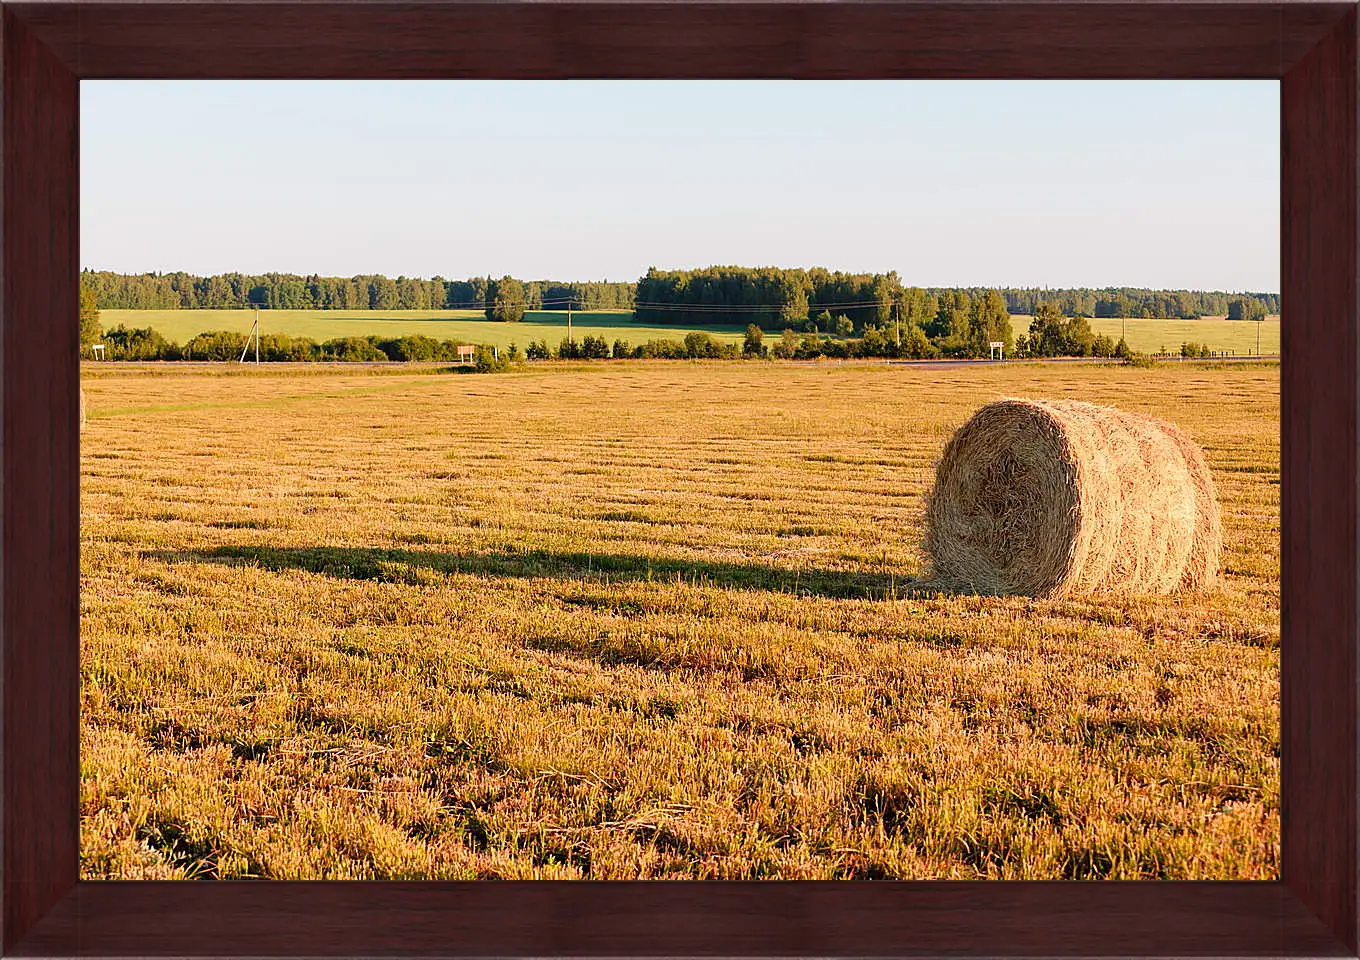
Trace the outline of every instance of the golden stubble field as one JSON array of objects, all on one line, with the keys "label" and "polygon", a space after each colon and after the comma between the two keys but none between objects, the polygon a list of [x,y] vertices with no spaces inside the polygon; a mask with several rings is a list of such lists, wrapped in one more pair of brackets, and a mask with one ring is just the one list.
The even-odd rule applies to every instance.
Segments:
[{"label": "golden stubble field", "polygon": [[[93,878],[1276,878],[1279,859],[1279,462],[1278,367],[1181,365],[1146,369],[1069,365],[918,369],[883,366],[636,362],[485,377],[346,369],[85,367],[91,419],[82,439],[82,875]],[[912,596],[924,499],[942,443],[980,403],[1002,396],[1087,398],[1175,420],[1205,446],[1223,497],[1226,589],[1213,597],[1028,599]]]}]

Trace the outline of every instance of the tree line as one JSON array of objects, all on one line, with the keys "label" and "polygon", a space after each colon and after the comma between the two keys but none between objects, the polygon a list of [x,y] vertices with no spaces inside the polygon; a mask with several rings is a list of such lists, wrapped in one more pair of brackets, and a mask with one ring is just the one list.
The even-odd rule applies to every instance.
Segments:
[{"label": "tree line", "polygon": [[[260,307],[270,309],[490,309],[499,298],[499,319],[520,310],[563,309],[568,301],[582,309],[634,309],[639,323],[691,323],[697,313],[709,314],[711,323],[756,323],[766,330],[799,325],[828,308],[850,317],[858,329],[893,318],[922,321],[931,311],[926,303],[961,291],[972,297],[984,296],[989,288],[906,287],[894,271],[885,274],[833,272],[821,267],[795,269],[715,266],[702,269],[662,271],[652,268],[636,282],[584,282],[482,277],[457,280],[361,275],[346,278],[282,273],[195,275],[183,272],[130,274],[84,270],[80,282],[105,309],[188,309]],[[1065,316],[1193,319],[1208,315],[1251,320],[1280,313],[1279,294],[1268,293],[1118,288],[997,288],[1010,315],[1034,315],[1041,304],[1051,303]]]},{"label": "tree line", "polygon": [[1280,313],[1280,299],[1278,294],[1256,292],[1232,293],[1218,291],[1158,290],[1139,288],[1080,288],[1058,289],[1028,288],[1002,288],[998,290],[1005,299],[1008,311],[1014,315],[1034,315],[1042,303],[1052,304],[1065,316],[1080,315],[1097,318],[1162,319],[1198,319],[1205,316],[1226,316],[1230,319],[1259,319]]},{"label": "tree line", "polygon": [[[763,329],[800,328],[835,305],[837,313],[849,317],[856,329],[885,322],[907,307],[900,303],[907,292],[896,274],[851,274],[813,268],[714,266],[695,270],[660,270],[651,267],[636,283],[633,317],[642,324],[755,324]],[[922,295],[919,306],[924,306],[924,291],[915,291]]]},{"label": "tree line", "polygon": [[[484,309],[496,281],[489,277],[457,280],[361,275],[347,278],[275,273],[256,275],[233,273],[199,276],[182,272],[129,274],[85,269],[80,278],[82,288],[90,290],[102,309],[222,309],[259,307],[263,309],[409,310]],[[517,282],[526,309],[564,309],[568,300],[600,309],[629,309],[632,305],[634,283],[537,280]]]},{"label": "tree line", "polygon": [[1104,318],[1196,319],[1205,316],[1227,316],[1232,319],[1256,319],[1279,312],[1279,294],[1125,288],[952,288],[904,286],[895,272],[883,274],[850,274],[819,269],[717,266],[693,270],[650,270],[637,283],[634,305],[637,320],[652,323],[692,323],[698,314],[715,323],[753,322],[765,329],[796,327],[827,309],[848,315],[858,329],[892,320],[924,326],[951,297],[961,293],[976,300],[994,292],[1001,297],[1006,314],[1034,316],[1041,305],[1050,304],[1062,315]]}]

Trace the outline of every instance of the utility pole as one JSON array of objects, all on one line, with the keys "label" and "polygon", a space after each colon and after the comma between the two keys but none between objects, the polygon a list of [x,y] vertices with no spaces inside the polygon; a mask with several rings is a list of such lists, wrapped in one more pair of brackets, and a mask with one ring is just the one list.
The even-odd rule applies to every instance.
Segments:
[{"label": "utility pole", "polygon": [[255,306],[255,317],[250,336],[248,336],[246,344],[243,347],[243,351],[239,361],[244,363],[251,344],[251,339],[253,336],[255,348],[255,363],[259,364],[259,307],[257,303]]}]

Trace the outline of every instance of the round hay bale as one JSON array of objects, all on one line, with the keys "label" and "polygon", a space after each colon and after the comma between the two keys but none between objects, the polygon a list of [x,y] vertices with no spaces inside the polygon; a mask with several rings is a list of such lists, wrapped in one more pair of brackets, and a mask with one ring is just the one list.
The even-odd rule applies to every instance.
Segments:
[{"label": "round hay bale", "polygon": [[82,385],[79,395],[79,429],[83,432],[86,422],[86,400]]},{"label": "round hay bale", "polygon": [[1218,587],[1222,546],[1221,514],[1216,485],[1202,449],[1174,424],[1165,421],[1161,425],[1177,444],[1186,462],[1195,493],[1196,509],[1196,533],[1179,588],[1188,591],[1208,591]]},{"label": "round hay bale", "polygon": [[937,467],[936,482],[926,509],[926,549],[932,561],[934,583],[943,589],[1050,597],[1074,593],[1122,592],[1162,594],[1184,589],[1204,589],[1215,585],[1221,550],[1221,522],[1213,481],[1200,449],[1174,426],[1145,416],[1077,401],[1008,399],[983,406],[950,440]]}]

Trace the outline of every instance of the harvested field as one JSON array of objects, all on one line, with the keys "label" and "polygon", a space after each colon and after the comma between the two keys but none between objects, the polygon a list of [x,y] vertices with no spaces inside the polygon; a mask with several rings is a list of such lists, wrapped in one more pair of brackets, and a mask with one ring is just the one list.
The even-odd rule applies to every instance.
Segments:
[{"label": "harvested field", "polygon": [[[85,365],[88,421],[82,441],[82,876],[126,878],[1275,878],[1279,869],[1279,367],[1185,364],[1151,369],[1074,365],[929,369],[880,365],[631,362],[482,377],[416,371]],[[921,572],[924,500],[943,444],[978,406],[1004,395],[1081,399],[1170,419],[1204,448],[1223,506],[1223,590],[1196,597],[913,598],[902,584]]]}]

